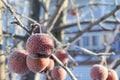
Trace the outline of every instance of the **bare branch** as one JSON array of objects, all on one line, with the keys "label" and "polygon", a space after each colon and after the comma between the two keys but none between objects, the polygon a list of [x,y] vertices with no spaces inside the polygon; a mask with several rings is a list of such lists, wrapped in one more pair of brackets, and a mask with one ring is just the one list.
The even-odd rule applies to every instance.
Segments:
[{"label": "bare branch", "polygon": [[53,53],[52,56],[57,63],[67,71],[67,72],[70,76],[72,80],[77,80],[77,79],[74,75],[69,69],[69,68],[62,63]]},{"label": "bare branch", "polygon": [[106,53],[108,52],[104,53],[96,53],[85,48],[73,45],[75,46],[73,47],[75,47],[79,49],[92,56],[109,56],[115,54],[113,53]]},{"label": "bare branch", "polygon": [[22,36],[13,34],[3,31],[4,36],[5,35],[9,35],[7,36],[12,37],[16,39],[25,40],[23,41],[27,40],[27,36]]},{"label": "bare branch", "polygon": [[112,31],[113,29],[114,28],[109,28],[104,26],[103,23],[99,23],[100,27],[104,30],[108,30]]},{"label": "bare branch", "polygon": [[41,22],[39,23],[35,20],[31,18],[26,16],[23,14],[21,14],[17,12],[14,12],[21,17],[22,17],[34,23],[38,24],[42,24],[48,20],[41,21],[40,19]]},{"label": "bare branch", "polygon": [[120,64],[120,58],[119,58],[115,60],[114,60],[111,65],[112,70],[113,69],[117,69]]},{"label": "bare branch", "polygon": [[[64,25],[57,27],[55,27],[51,30],[55,32],[60,31],[64,29],[71,28],[72,27],[76,27],[77,23],[77,22],[72,21]],[[105,20],[104,23],[115,24],[119,24],[119,22],[114,20]],[[92,24],[92,20],[87,20],[89,21],[81,21],[80,23],[81,25],[88,24]],[[95,22],[97,21],[96,19]]]},{"label": "bare branch", "polygon": [[[102,3],[104,2],[89,2],[91,3],[81,5],[77,7],[78,6],[75,6],[79,9],[83,8],[87,6],[114,6],[114,3],[106,2]],[[68,13],[70,10],[69,8]]]},{"label": "bare branch", "polygon": [[112,15],[117,11],[120,9],[120,6],[117,6],[114,10],[107,14],[102,17],[93,23],[92,22],[89,26],[88,24],[88,27],[81,32],[80,32],[74,37],[67,42],[72,43],[78,40],[80,36],[84,34],[86,32],[90,30],[91,30],[91,28],[103,21],[105,20]]},{"label": "bare branch", "polygon": [[1,0],[3,4],[7,7],[13,16],[16,20],[18,25],[25,30],[28,34],[29,36],[30,34],[30,33],[25,27],[25,26],[17,16],[14,10],[13,9],[6,1],[2,0]]},{"label": "bare branch", "polygon": [[54,14],[53,15],[53,16],[49,21],[47,25],[48,29],[49,27],[48,32],[50,32],[51,31],[54,26],[54,25],[58,18],[63,8],[65,0],[60,0],[60,2]]}]

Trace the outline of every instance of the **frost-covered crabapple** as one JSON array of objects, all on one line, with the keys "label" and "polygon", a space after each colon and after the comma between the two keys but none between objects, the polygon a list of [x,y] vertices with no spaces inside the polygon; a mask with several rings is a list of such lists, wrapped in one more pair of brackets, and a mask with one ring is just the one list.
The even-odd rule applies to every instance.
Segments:
[{"label": "frost-covered crabapple", "polygon": [[51,75],[54,80],[65,80],[67,74],[65,70],[61,67],[59,66],[55,66],[51,72]]},{"label": "frost-covered crabapple", "polygon": [[55,52],[55,56],[62,62],[64,63],[68,63],[68,55],[66,51],[64,50],[59,50]]},{"label": "frost-covered crabapple", "polygon": [[53,39],[47,34],[41,33],[37,33],[32,35],[28,38],[26,45],[26,48],[30,56],[34,58],[38,58],[42,55],[40,54],[44,54],[48,55],[52,52],[54,48],[54,44]]},{"label": "frost-covered crabapple", "polygon": [[118,76],[115,70],[111,69],[108,71],[108,76],[106,80],[119,80],[118,77]]},{"label": "frost-covered crabapple", "polygon": [[49,60],[50,62],[49,58],[37,58],[37,59],[30,57],[32,56],[27,56],[27,58],[26,62],[28,67],[30,71],[35,72],[41,72],[45,70],[43,69],[47,69],[46,68],[49,64]]},{"label": "frost-covered crabapple", "polygon": [[50,60],[49,64],[46,68],[48,69],[46,70],[52,70],[53,69],[55,64],[53,58],[49,57],[51,58],[48,60]]},{"label": "frost-covered crabapple", "polygon": [[29,72],[29,70],[26,64],[26,60],[28,53],[27,51],[23,50],[16,50],[10,54],[8,58],[8,64],[7,62],[8,66],[8,69],[12,72],[20,74],[24,74],[28,72]]},{"label": "frost-covered crabapple", "polygon": [[90,72],[91,78],[94,80],[106,80],[108,75],[108,71],[106,67],[102,66],[103,65],[96,64],[95,66],[94,64]]},{"label": "frost-covered crabapple", "polygon": [[77,12],[77,8],[75,7],[76,8],[72,8],[70,11],[70,15],[72,16],[76,16]]}]

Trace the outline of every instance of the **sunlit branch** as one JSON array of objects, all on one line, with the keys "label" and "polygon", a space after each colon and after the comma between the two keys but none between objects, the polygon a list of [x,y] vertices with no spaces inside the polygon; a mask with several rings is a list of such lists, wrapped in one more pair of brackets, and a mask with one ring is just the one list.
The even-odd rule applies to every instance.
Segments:
[{"label": "sunlit branch", "polygon": [[53,53],[52,56],[57,63],[67,71],[67,72],[70,76],[72,80],[77,80],[77,79],[74,75],[69,69],[69,68],[62,63]]},{"label": "sunlit branch", "polygon": [[[54,27],[52,31],[56,31],[55,32],[59,31],[73,27],[76,27],[77,26],[77,22],[73,21],[70,22],[69,22],[66,24],[58,27]],[[114,20],[105,20],[104,23],[115,24],[119,24],[119,22]],[[92,24],[92,20],[87,20],[85,21],[80,21],[80,24],[83,25],[88,24]],[[94,22],[97,21],[96,18]]]},{"label": "sunlit branch", "polygon": [[28,34],[29,36],[30,34],[30,33],[25,26],[18,17],[13,9],[5,0],[1,0],[3,4],[8,8],[6,9],[10,9],[9,10],[13,16],[16,20],[17,22],[15,23],[25,30]]},{"label": "sunlit branch", "polygon": [[81,32],[80,32],[77,34],[75,34],[77,35],[68,41],[70,43],[72,43],[78,40],[80,36],[84,34],[86,32],[90,30],[91,30],[91,28],[95,26],[96,25],[97,25],[101,22],[105,20],[112,15],[117,11],[120,9],[120,6],[117,6],[114,10],[107,14],[102,17],[93,23],[92,22],[89,26],[88,24],[88,27]]}]

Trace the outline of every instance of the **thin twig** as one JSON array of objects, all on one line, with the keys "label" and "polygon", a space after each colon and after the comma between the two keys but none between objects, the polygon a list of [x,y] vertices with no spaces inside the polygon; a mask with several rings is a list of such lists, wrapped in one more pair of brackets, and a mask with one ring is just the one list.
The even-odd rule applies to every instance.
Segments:
[{"label": "thin twig", "polygon": [[53,16],[49,21],[47,25],[48,29],[48,32],[50,32],[54,26],[54,25],[57,20],[59,16],[62,11],[64,4],[65,0],[60,0],[60,2],[54,14],[53,15]]},{"label": "thin twig", "polygon": [[69,68],[62,63],[53,53],[52,56],[57,63],[67,71],[67,72],[70,76],[72,80],[77,80],[77,79],[74,75],[69,69]]},{"label": "thin twig", "polygon": [[[76,27],[77,23],[76,20],[72,20],[72,21],[67,23],[67,24],[61,26],[55,27],[52,29],[52,31],[57,32],[57,31],[61,31],[61,30],[73,27]],[[104,21],[104,23],[115,24],[119,24],[119,22],[115,20],[111,20],[109,19],[108,21],[108,19]],[[84,21],[80,21],[80,24],[83,25],[88,24],[92,24],[92,20],[86,20]],[[98,21],[96,20],[96,18],[94,22]]]},{"label": "thin twig", "polygon": [[109,56],[115,54],[113,53],[106,53],[108,52],[104,53],[96,53],[85,48],[73,45],[75,46],[73,47],[75,47],[79,49],[92,56]]},{"label": "thin twig", "polygon": [[17,25],[18,25],[25,30],[28,34],[29,36],[30,34],[30,33],[25,27],[25,26],[18,17],[13,9],[5,0],[1,0],[3,4],[8,8],[6,9],[10,9],[9,10],[13,16],[16,20],[17,21]]},{"label": "thin twig", "polygon": [[100,27],[104,30],[111,30],[112,32],[113,28],[110,28],[109,26],[109,28],[104,26],[103,23],[104,22],[100,23],[99,22]]},{"label": "thin twig", "polygon": [[90,26],[89,24],[87,28],[80,32],[74,37],[67,42],[72,43],[78,40],[80,39],[78,38],[86,32],[90,30],[91,30],[91,28],[103,21],[105,20],[112,15],[117,11],[120,9],[120,6],[117,6],[114,10],[107,14],[102,17],[93,23],[90,24]]}]

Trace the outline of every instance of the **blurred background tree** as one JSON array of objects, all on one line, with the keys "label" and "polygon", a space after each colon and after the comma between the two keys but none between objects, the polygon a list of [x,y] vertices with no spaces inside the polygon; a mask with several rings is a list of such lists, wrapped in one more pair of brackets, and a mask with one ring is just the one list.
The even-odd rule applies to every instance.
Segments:
[{"label": "blurred background tree", "polygon": [[[0,54],[0,80],[16,80],[16,76],[21,80],[39,80],[41,75],[42,78],[43,76],[42,74],[36,74],[32,72],[29,73],[25,75],[18,75],[14,73],[12,73],[7,70],[7,66],[5,61],[5,57],[8,57],[8,53],[9,55],[13,50],[17,48],[21,49],[25,49],[25,45],[26,41],[29,36],[29,34],[38,33],[39,33],[41,28],[39,27],[42,27],[42,32],[48,33],[49,35],[53,37],[54,40],[56,45],[55,44],[56,49],[62,47],[67,49],[69,53],[69,56],[70,60],[68,66],[70,68],[76,66],[76,63],[78,67],[81,64],[86,66],[90,65],[89,70],[93,64],[101,63],[102,64],[109,64],[109,67],[117,70],[117,69],[119,65],[119,43],[117,43],[119,39],[119,35],[117,40],[116,35],[118,35],[119,31],[120,17],[120,4],[119,0],[83,0],[85,1],[79,0],[2,0],[2,1],[2,2],[0,0]],[[99,53],[103,53],[103,57],[99,56],[98,57]],[[113,52],[117,54],[114,57],[111,53]],[[104,56],[104,54],[107,54],[110,53],[108,57]],[[81,78],[81,79],[85,80],[87,78]],[[9,4],[5,4],[4,2],[5,1]],[[89,73],[87,72],[86,72],[88,77]],[[114,58],[118,58],[116,61]],[[79,80],[79,76],[75,75],[76,76],[77,76]],[[4,6],[2,4],[3,1]],[[7,76],[8,78],[4,77]],[[68,77],[67,80],[69,79]]]}]

